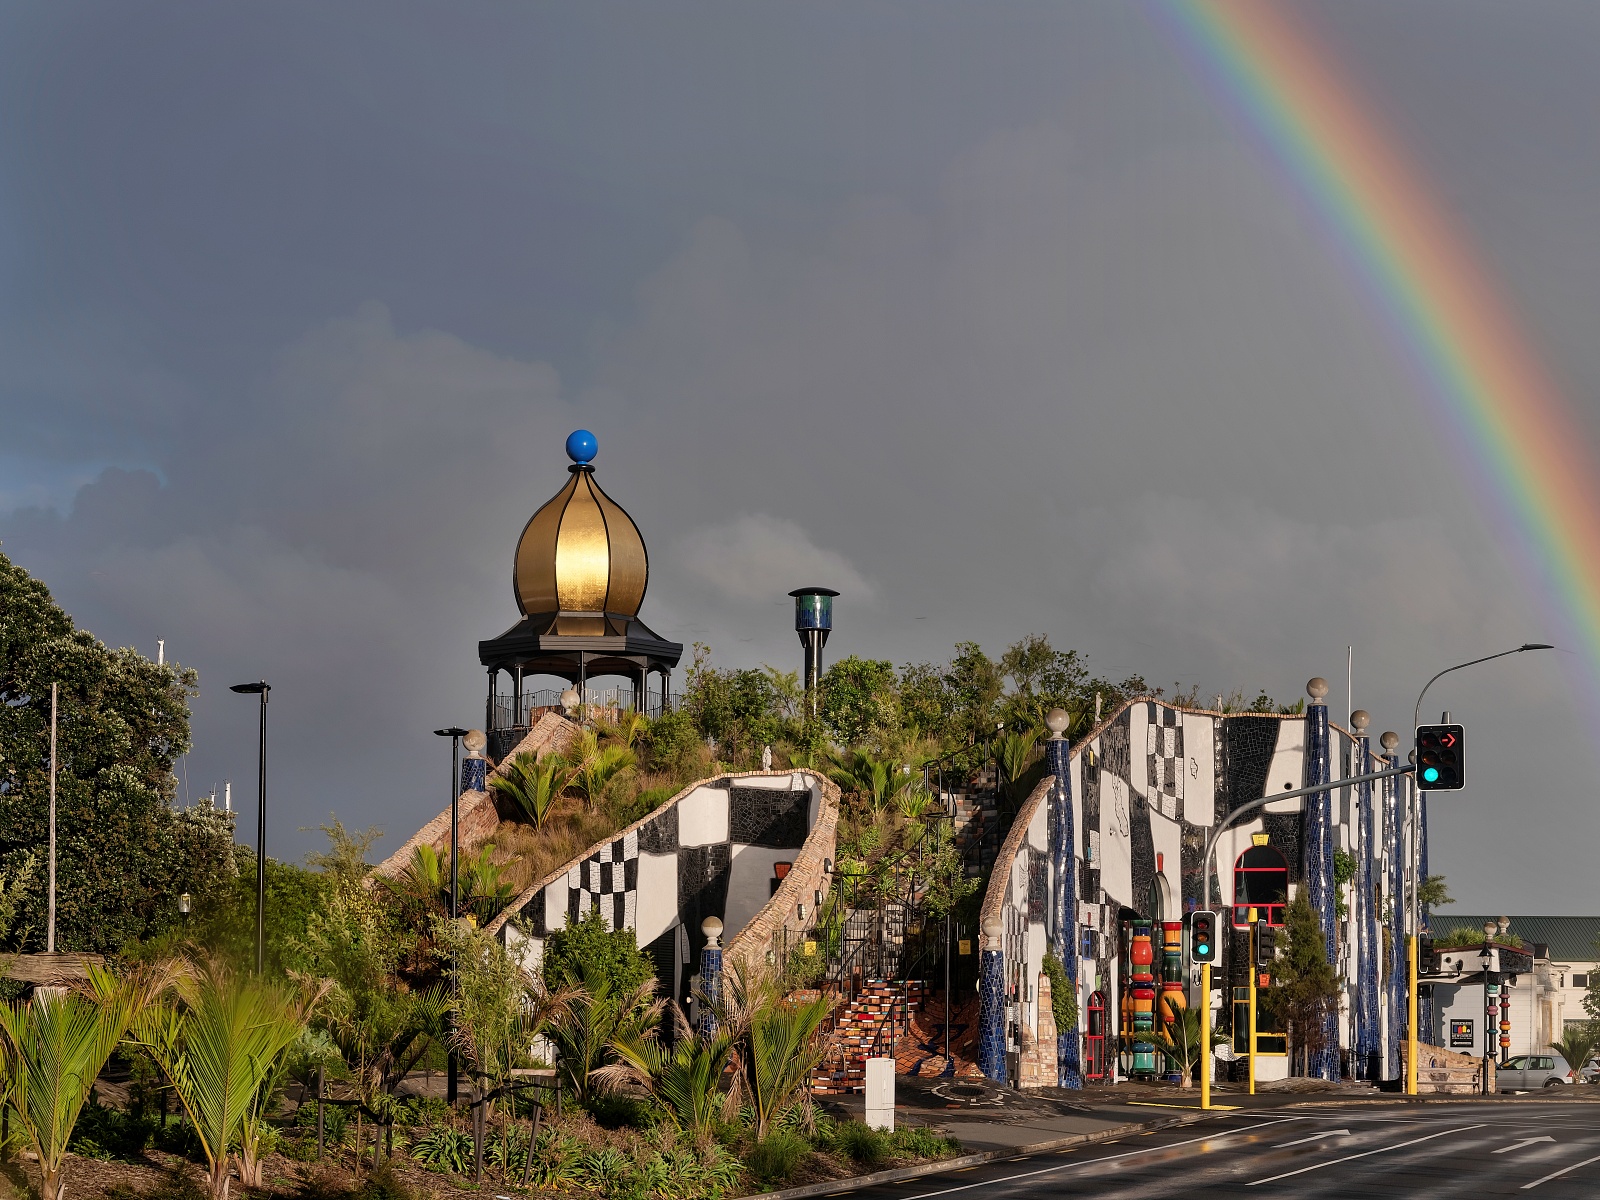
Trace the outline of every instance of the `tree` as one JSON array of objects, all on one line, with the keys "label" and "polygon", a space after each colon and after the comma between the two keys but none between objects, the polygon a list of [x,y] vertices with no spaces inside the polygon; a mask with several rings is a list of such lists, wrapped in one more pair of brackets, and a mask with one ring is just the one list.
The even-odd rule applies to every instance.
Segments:
[{"label": "tree", "polygon": [[[535,829],[541,828],[555,802],[572,782],[576,770],[562,755],[550,754],[540,763],[530,752],[523,752],[511,760],[492,784],[497,797],[503,799],[520,819]],[[631,730],[623,749],[631,745],[637,730]]]},{"label": "tree", "polygon": [[1574,1072],[1581,1072],[1591,1056],[1600,1045],[1600,1032],[1592,1022],[1568,1023],[1559,1037],[1550,1043],[1551,1047],[1563,1056]]},{"label": "tree", "polygon": [[820,682],[819,716],[826,729],[840,745],[853,746],[867,742],[885,732],[895,723],[897,679],[892,663],[882,660],[867,660],[853,655],[836,662],[825,672]]},{"label": "tree", "polygon": [[[178,925],[177,895],[188,891],[200,905],[225,890],[232,874],[232,817],[202,804],[187,814],[173,812],[173,763],[190,748],[188,701],[198,688],[194,671],[173,664],[157,665],[131,649],[110,650],[86,631],[76,629],[45,586],[0,553],[0,873],[9,874],[47,840],[51,683],[58,684],[58,885],[57,946],[70,951],[115,952],[128,942]],[[46,891],[37,882],[20,897],[8,948],[33,948],[43,939]]]},{"label": "tree", "polygon": [[614,986],[612,976],[601,963],[586,961],[580,964],[581,975],[575,980],[563,975],[563,982],[573,989],[565,1011],[556,1015],[549,1028],[549,1036],[557,1051],[558,1069],[567,1088],[581,1102],[591,1101],[598,1089],[607,1086],[605,1077],[595,1075],[616,1055],[618,1044],[639,1045],[659,1022],[664,1001],[654,999],[655,979],[650,975],[630,989]]},{"label": "tree", "polygon": [[832,1009],[832,1001],[822,994],[806,1001],[786,995],[781,979],[768,970],[748,968],[742,960],[734,959],[724,977],[723,995],[718,1006],[719,1029],[725,1031],[732,1041],[735,1070],[734,1085],[729,1094],[729,1104],[748,1103],[754,1119],[755,1141],[764,1140],[781,1114],[807,1095],[812,1072],[826,1051],[825,1041],[816,1034]]},{"label": "tree", "polygon": [[963,641],[955,647],[956,652],[943,677],[951,709],[950,733],[959,744],[970,746],[986,741],[995,731],[997,720],[997,706],[1003,692],[1003,678],[998,665],[988,658],[977,643]]},{"label": "tree", "polygon": [[133,1023],[133,1038],[156,1059],[183,1104],[209,1163],[210,1191],[215,1200],[227,1200],[230,1147],[239,1145],[241,1182],[259,1186],[259,1135],[286,1054],[305,1029],[311,1013],[331,984],[304,984],[297,990],[261,977],[240,973],[213,959],[178,977],[175,987],[178,1002],[144,1009]]},{"label": "tree", "polygon": [[594,730],[584,729],[569,752],[570,760],[576,765],[569,784],[585,799],[586,804],[592,809],[612,781],[635,766],[638,757],[631,749],[618,743],[601,744]]},{"label": "tree", "polygon": [[611,1089],[630,1082],[644,1088],[680,1130],[704,1135],[727,1105],[718,1088],[732,1057],[734,1040],[724,1028],[705,1038],[692,1030],[677,1002],[666,1002],[675,1028],[671,1043],[663,1043],[655,1029],[631,1028],[618,1031],[608,1046],[619,1061],[594,1071],[594,1082]]},{"label": "tree", "polygon": [[63,1192],[63,1163],[76,1121],[99,1073],[136,1018],[151,1007],[173,978],[174,970],[169,962],[139,966],[119,979],[99,967],[91,967],[87,985],[79,990],[40,989],[31,1001],[0,1004],[0,1099],[15,1116],[23,1135],[38,1158],[42,1174],[41,1200],[59,1200]]},{"label": "tree", "polygon": [[1286,909],[1285,939],[1281,955],[1270,968],[1274,985],[1259,995],[1258,1002],[1269,1012],[1287,1022],[1289,1032],[1304,1062],[1315,1053],[1327,1049],[1326,1017],[1339,1011],[1340,995],[1337,978],[1326,957],[1326,941],[1308,898],[1303,889]]},{"label": "tree", "polygon": [[568,986],[583,985],[592,977],[604,978],[611,992],[618,994],[631,992],[653,977],[654,969],[651,959],[637,947],[634,931],[627,929],[610,930],[597,909],[592,909],[577,922],[549,932],[544,946],[541,971],[546,987],[552,991]]}]

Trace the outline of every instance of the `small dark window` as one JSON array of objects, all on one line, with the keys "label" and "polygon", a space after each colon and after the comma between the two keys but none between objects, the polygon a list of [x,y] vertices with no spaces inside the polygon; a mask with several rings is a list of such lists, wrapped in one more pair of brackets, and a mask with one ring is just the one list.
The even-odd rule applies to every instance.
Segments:
[{"label": "small dark window", "polygon": [[1282,926],[1288,898],[1289,876],[1286,860],[1281,852],[1268,845],[1255,845],[1245,850],[1236,861],[1234,871],[1234,899],[1233,926],[1243,929],[1248,923],[1248,908],[1256,907],[1260,916],[1273,926]]},{"label": "small dark window", "polygon": [[1589,985],[1589,977],[1587,973],[1574,973],[1572,976],[1572,986],[1586,989]]}]

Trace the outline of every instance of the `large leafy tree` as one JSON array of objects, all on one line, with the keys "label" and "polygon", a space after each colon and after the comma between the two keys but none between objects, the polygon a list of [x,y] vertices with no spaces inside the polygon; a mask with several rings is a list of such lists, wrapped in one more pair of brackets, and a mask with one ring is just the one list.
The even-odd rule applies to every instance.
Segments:
[{"label": "large leafy tree", "polygon": [[[177,895],[186,891],[203,899],[226,885],[233,870],[231,817],[202,806],[178,814],[171,807],[175,786],[173,763],[190,748],[189,699],[198,690],[195,672],[177,665],[157,665],[131,649],[111,649],[75,625],[41,583],[0,553],[0,873],[9,873],[46,843],[51,683],[58,685],[58,949],[106,952],[177,923]],[[42,870],[19,900],[9,948],[43,949],[46,900]]]}]

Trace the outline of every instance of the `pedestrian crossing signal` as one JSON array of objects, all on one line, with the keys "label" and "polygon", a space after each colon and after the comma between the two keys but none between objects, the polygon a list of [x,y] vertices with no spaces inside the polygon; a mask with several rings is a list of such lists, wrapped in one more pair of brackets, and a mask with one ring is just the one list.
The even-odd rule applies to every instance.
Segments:
[{"label": "pedestrian crossing signal", "polygon": [[1437,791],[1460,790],[1464,787],[1464,733],[1461,724],[1420,725],[1416,732],[1416,780],[1418,788],[1424,791]]},{"label": "pedestrian crossing signal", "polygon": [[1195,963],[1217,963],[1219,955],[1217,937],[1218,923],[1217,914],[1212,911],[1201,910],[1193,912],[1190,916],[1190,937],[1191,957]]},{"label": "pedestrian crossing signal", "polygon": [[1256,926],[1256,966],[1269,966],[1276,958],[1276,930],[1264,920],[1258,922]]}]

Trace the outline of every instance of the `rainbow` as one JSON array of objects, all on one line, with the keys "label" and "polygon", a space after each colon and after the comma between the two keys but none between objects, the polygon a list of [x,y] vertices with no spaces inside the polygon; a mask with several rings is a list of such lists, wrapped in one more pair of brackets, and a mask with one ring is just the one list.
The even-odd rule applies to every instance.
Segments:
[{"label": "rainbow", "polygon": [[1275,0],[1156,0],[1153,9],[1277,160],[1343,251],[1423,381],[1430,420],[1446,422],[1499,503],[1492,515],[1508,529],[1522,563],[1544,582],[1543,600],[1582,647],[1590,689],[1600,677],[1600,493],[1584,430],[1454,222],[1333,61]]}]

